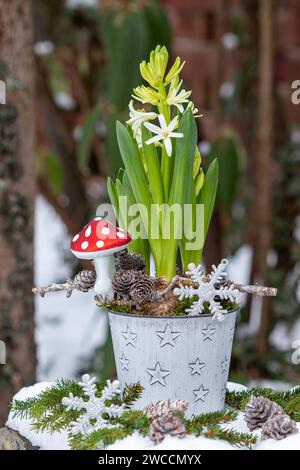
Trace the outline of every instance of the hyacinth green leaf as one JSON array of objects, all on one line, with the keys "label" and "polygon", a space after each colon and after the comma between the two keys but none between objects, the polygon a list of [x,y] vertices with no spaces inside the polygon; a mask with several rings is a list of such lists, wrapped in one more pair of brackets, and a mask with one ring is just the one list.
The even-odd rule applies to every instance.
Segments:
[{"label": "hyacinth green leaf", "polygon": [[[205,181],[201,191],[197,199],[197,204],[204,204],[204,241],[205,241],[210,223],[211,219],[216,198],[218,183],[218,179],[219,169],[218,160],[214,159],[210,165],[207,172],[205,176]],[[202,254],[203,249],[202,248],[200,255],[199,263],[200,262]]]},{"label": "hyacinth green leaf", "polygon": [[[150,268],[150,249],[149,240],[146,238],[137,238],[132,240],[131,244],[128,246],[129,251],[137,253],[141,255],[145,261],[146,266],[146,270],[149,274]],[[126,172],[124,172],[123,181],[123,191],[125,195],[126,193],[127,198],[128,208],[134,204],[136,204],[136,202],[129,180],[128,176]],[[129,217],[129,221],[130,223],[134,217]],[[130,226],[127,227],[130,233]]]},{"label": "hyacinth green leaf", "polygon": [[[190,203],[192,196],[195,192],[193,181],[193,164],[195,156],[195,152],[197,137],[197,130],[195,120],[189,108],[184,114],[179,124],[178,132],[183,133],[184,137],[176,140],[175,156],[173,176],[169,199],[169,207],[176,203],[182,207],[186,203]],[[169,240],[163,240],[162,258],[159,269],[159,274],[162,273],[170,280],[175,275],[177,254],[180,235],[177,230],[182,228],[178,222],[174,224],[172,219],[169,227],[171,236]],[[163,226],[168,222],[165,219]]]},{"label": "hyacinth green leaf", "polygon": [[164,194],[162,181],[160,169],[160,164],[159,159],[156,148],[154,144],[147,145],[145,142],[151,138],[151,132],[144,126],[142,126],[142,134],[143,152],[145,157],[145,161],[147,169],[147,173],[149,182],[149,185],[153,201],[156,204],[162,204],[164,201]]},{"label": "hyacinth green leaf", "polygon": [[161,249],[162,249],[159,239],[152,239],[150,231],[151,223],[151,209],[152,199],[150,193],[146,174],[136,145],[125,126],[119,122],[117,122],[117,137],[120,151],[128,178],[136,201],[145,207],[145,211],[141,211],[141,218],[147,233],[155,261],[155,263],[159,263]]},{"label": "hyacinth green leaf", "polygon": [[107,180],[107,189],[110,200],[112,205],[114,209],[115,215],[118,221],[119,217],[119,208],[118,195],[115,183],[114,183],[110,177],[108,177]]}]

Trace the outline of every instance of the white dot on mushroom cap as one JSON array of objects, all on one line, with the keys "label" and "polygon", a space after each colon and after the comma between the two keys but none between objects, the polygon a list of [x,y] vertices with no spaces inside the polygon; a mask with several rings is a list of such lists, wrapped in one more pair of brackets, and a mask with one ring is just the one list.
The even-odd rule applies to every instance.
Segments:
[{"label": "white dot on mushroom cap", "polygon": [[125,234],[121,232],[117,232],[117,234],[116,234],[118,238],[125,238]]},{"label": "white dot on mushroom cap", "polygon": [[98,221],[102,220],[102,218],[98,216],[99,217],[95,217],[95,219],[93,220]]},{"label": "white dot on mushroom cap", "polygon": [[75,242],[79,239],[79,234],[77,234],[73,237],[72,241]]},{"label": "white dot on mushroom cap", "polygon": [[104,246],[104,242],[101,240],[100,240],[96,242],[96,246],[99,248],[102,248]]},{"label": "white dot on mushroom cap", "polygon": [[92,229],[90,225],[89,225],[85,232],[85,236],[88,237],[91,235]]},{"label": "white dot on mushroom cap", "polygon": [[108,227],[104,227],[105,228],[102,228],[101,232],[103,233],[101,234],[108,235],[110,233],[110,229]]},{"label": "white dot on mushroom cap", "polygon": [[84,250],[88,248],[87,247],[89,246],[89,243],[86,241],[85,241],[81,244],[81,248]]}]

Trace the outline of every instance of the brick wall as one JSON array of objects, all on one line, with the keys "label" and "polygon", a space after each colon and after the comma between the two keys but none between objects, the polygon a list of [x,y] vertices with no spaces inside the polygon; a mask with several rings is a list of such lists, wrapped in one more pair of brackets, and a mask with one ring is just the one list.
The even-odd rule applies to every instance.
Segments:
[{"label": "brick wall", "polygon": [[[214,134],[218,125],[219,88],[221,83],[228,80],[233,80],[239,68],[244,51],[240,48],[229,51],[223,50],[221,38],[225,32],[231,31],[233,14],[243,2],[239,0],[161,0],[166,6],[174,34],[173,51],[174,55],[179,55],[187,62],[183,71],[183,76],[188,87],[193,90],[193,99],[205,114],[201,130],[204,138],[211,138]],[[293,80],[300,79],[300,0],[282,0],[276,2],[275,23],[275,65],[274,69],[275,85],[286,119],[300,124],[300,106],[293,105],[291,101],[291,84]]]}]

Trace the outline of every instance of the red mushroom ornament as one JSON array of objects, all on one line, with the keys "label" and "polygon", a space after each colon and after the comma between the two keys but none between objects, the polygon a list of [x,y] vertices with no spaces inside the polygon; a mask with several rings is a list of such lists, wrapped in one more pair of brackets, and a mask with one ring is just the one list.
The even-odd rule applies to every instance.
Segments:
[{"label": "red mushroom ornament", "polygon": [[96,217],[91,221],[77,234],[73,238],[70,245],[70,249],[75,256],[80,259],[86,259],[93,260],[97,278],[94,288],[95,292],[103,297],[111,300],[114,294],[112,287],[112,277],[115,271],[114,253],[123,250],[131,241],[131,237],[129,233],[116,227],[108,221],[100,217]]}]

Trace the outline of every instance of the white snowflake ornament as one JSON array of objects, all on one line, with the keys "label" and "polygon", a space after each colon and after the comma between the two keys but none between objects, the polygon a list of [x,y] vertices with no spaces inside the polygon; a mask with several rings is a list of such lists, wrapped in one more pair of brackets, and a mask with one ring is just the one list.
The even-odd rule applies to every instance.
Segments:
[{"label": "white snowflake ornament", "polygon": [[208,302],[210,311],[214,316],[214,318],[220,321],[224,321],[224,315],[227,311],[221,307],[220,300],[226,299],[234,302],[239,303],[241,299],[241,293],[231,285],[230,286],[224,285],[225,286],[219,285],[217,289],[215,284],[219,284],[226,278],[227,274],[225,270],[229,260],[223,259],[217,267],[213,264],[211,273],[207,276],[202,270],[201,265],[196,266],[194,263],[188,265],[189,271],[186,273],[195,284],[197,284],[197,287],[180,285],[174,289],[174,295],[178,296],[180,301],[184,298],[192,298],[197,295],[198,299],[192,303],[191,307],[186,309],[189,316],[198,315],[204,311],[204,304]]},{"label": "white snowflake ornament", "polygon": [[109,419],[103,417],[104,414],[107,414],[109,418],[115,418],[121,416],[125,408],[125,404],[120,405],[108,404],[106,402],[116,397],[120,396],[121,392],[118,381],[113,381],[107,380],[107,386],[102,390],[101,397],[96,396],[97,387],[96,386],[96,378],[86,374],[82,376],[82,382],[78,382],[82,388],[87,399],[74,396],[71,392],[69,396],[62,399],[62,404],[69,410],[85,411],[78,417],[77,421],[71,422],[72,434],[80,434],[87,435],[94,431],[104,427],[115,427],[109,421]]}]

